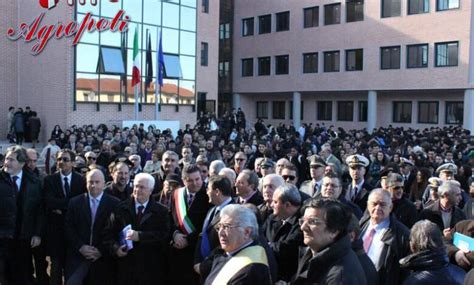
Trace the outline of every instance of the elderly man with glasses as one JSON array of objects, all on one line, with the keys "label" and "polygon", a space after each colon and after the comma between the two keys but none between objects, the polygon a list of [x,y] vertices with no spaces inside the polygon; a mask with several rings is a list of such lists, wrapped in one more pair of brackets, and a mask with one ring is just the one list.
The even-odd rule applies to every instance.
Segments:
[{"label": "elderly man with glasses", "polygon": [[267,285],[272,284],[270,274],[268,263],[268,259],[264,248],[258,244],[259,234],[258,225],[255,214],[249,209],[241,205],[229,205],[222,209],[220,222],[215,227],[218,233],[219,240],[222,250],[219,255],[214,256],[213,266],[210,273],[205,281],[204,285],[215,284],[250,284]]}]

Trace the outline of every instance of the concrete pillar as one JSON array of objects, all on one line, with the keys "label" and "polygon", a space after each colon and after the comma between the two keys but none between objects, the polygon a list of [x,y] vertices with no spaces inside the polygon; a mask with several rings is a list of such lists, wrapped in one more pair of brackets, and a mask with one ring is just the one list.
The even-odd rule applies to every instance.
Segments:
[{"label": "concrete pillar", "polygon": [[296,130],[301,126],[301,94],[298,92],[293,92],[293,123]]},{"label": "concrete pillar", "polygon": [[377,118],[377,92],[375,91],[369,91],[368,94],[368,100],[367,121],[367,131],[371,134],[373,130],[376,126]]},{"label": "concrete pillar", "polygon": [[474,89],[466,89],[464,95],[464,111],[463,122],[464,120],[463,127],[466,129],[470,130],[472,135],[474,132],[474,115],[472,114],[472,110],[474,110]]},{"label": "concrete pillar", "polygon": [[236,109],[241,108],[241,97],[239,93],[233,93],[233,98],[232,107]]}]

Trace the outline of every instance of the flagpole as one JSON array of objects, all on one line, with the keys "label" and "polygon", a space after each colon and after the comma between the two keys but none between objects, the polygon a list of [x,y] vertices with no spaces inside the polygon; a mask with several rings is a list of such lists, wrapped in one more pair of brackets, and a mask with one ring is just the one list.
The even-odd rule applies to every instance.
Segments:
[{"label": "flagpole", "polygon": [[[134,106],[134,118],[137,122],[138,119],[139,107],[138,98],[139,100],[139,88],[141,83],[141,79],[140,77],[139,79],[139,83],[134,86],[134,95],[135,99]],[[136,55],[134,55],[134,67],[135,65],[136,57],[141,55],[138,45],[136,48],[135,45],[139,43],[138,42],[135,38],[136,36],[137,38],[138,28],[138,24],[137,24],[135,33],[134,37],[134,49],[137,48],[138,48],[138,54]],[[139,77],[142,75],[140,74],[139,74]]]},{"label": "flagpole", "polygon": [[[157,46],[156,57],[157,62],[156,67],[157,74],[156,72],[155,91],[155,120],[159,121],[160,117],[159,110],[159,106],[161,99],[161,86],[159,83],[159,78],[161,70],[161,67],[159,57],[159,51],[160,45],[159,45],[161,33],[162,32],[161,30],[157,28],[157,43],[156,48]],[[160,86],[159,87],[159,88],[156,87]]]}]

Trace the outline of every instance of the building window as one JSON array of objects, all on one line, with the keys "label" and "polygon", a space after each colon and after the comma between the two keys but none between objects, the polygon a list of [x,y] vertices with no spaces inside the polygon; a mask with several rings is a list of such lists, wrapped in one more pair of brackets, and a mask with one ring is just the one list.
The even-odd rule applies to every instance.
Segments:
[{"label": "building window", "polygon": [[445,43],[436,43],[435,46],[435,66],[438,67],[453,66],[457,66],[458,64],[458,42],[447,42]]},{"label": "building window", "polygon": [[409,0],[408,3],[408,14],[411,15],[415,14],[428,13],[429,11],[429,0]]},{"label": "building window", "polygon": [[266,119],[268,118],[268,102],[262,101],[258,101],[256,102],[257,112],[257,118]]},{"label": "building window", "polygon": [[364,19],[364,0],[346,0],[346,22],[350,22],[363,21]]},{"label": "building window", "polygon": [[421,68],[428,67],[428,44],[421,44],[417,45],[407,45],[407,68]]},{"label": "building window", "polygon": [[281,55],[279,56],[275,56],[275,73],[276,75],[287,74],[289,73],[289,55]]},{"label": "building window", "polygon": [[253,76],[253,58],[245,58],[247,59],[242,59],[242,77],[248,77]]},{"label": "building window", "polygon": [[270,75],[271,65],[270,61],[271,61],[270,57],[259,57],[258,60],[258,75],[261,76],[265,76]]},{"label": "building window", "polygon": [[459,7],[459,0],[437,0],[437,11],[440,11],[454,9],[458,9]]},{"label": "building window", "polygon": [[340,22],[341,8],[340,10],[341,4],[339,3],[335,3],[337,4],[333,4],[325,5],[324,8],[325,15],[324,22],[325,25],[340,24]]},{"label": "building window", "polygon": [[319,7],[317,6],[314,7],[304,8],[303,13],[304,11],[304,28],[317,27],[319,26]]},{"label": "building window", "polygon": [[250,36],[254,35],[254,18],[247,18],[242,20],[242,36]]},{"label": "building window", "polygon": [[352,50],[346,50],[346,71],[359,71],[363,70],[363,49],[356,49]]},{"label": "building window", "polygon": [[262,15],[264,16],[259,16],[259,34],[271,33],[271,15]]},{"label": "building window", "polygon": [[285,119],[285,107],[286,109],[285,101],[274,101],[272,105],[272,118],[275,119]]},{"label": "building window", "polygon": [[316,52],[312,53],[304,53],[303,56],[303,73],[317,73],[318,71],[318,53]]},{"label": "building window", "polygon": [[446,116],[445,120],[446,124],[457,124],[461,125],[463,124],[464,104],[462,101],[456,102],[451,102],[447,101],[446,104]]},{"label": "building window", "polygon": [[434,124],[438,124],[438,102],[419,102],[418,105],[418,123]]},{"label": "building window", "polygon": [[340,68],[339,66],[340,64],[340,55],[339,51],[330,51],[328,52],[324,52],[324,72],[339,72]]},{"label": "building window", "polygon": [[230,37],[230,24],[228,23],[224,23],[226,24],[220,24],[219,29],[219,38],[220,40],[229,39]]},{"label": "building window", "polygon": [[201,66],[208,66],[208,43],[204,42],[201,42]]},{"label": "building window", "polygon": [[[290,106],[289,115],[290,113],[289,118],[291,120],[293,120],[293,101],[290,101],[289,104]],[[300,105],[301,106],[300,111],[301,117],[300,115],[300,120],[303,120],[304,109],[304,105],[302,101]]]},{"label": "building window", "polygon": [[337,104],[337,120],[340,121],[353,121],[353,101],[338,101]]},{"label": "building window", "polygon": [[290,28],[290,12],[288,11],[284,12],[281,12],[276,14],[276,32],[283,31],[288,31]]},{"label": "building window", "polygon": [[412,121],[412,103],[410,102],[393,102],[393,122],[398,123],[411,123]]},{"label": "building window", "polygon": [[229,74],[229,61],[222,61],[224,62],[219,62],[219,77],[227,77]]},{"label": "building window", "polygon": [[381,69],[400,69],[400,46],[393,46],[391,47],[381,47]]},{"label": "building window", "polygon": [[367,121],[368,107],[368,102],[366,101],[359,101],[359,109],[358,120],[361,122],[365,122]]},{"label": "building window", "polygon": [[401,0],[382,0],[382,18],[393,17],[400,16],[401,14]]},{"label": "building window", "polygon": [[330,121],[332,120],[332,102],[330,101],[318,101],[317,104],[317,120]]},{"label": "building window", "polygon": [[202,0],[202,12],[205,13],[209,13],[209,0]]}]

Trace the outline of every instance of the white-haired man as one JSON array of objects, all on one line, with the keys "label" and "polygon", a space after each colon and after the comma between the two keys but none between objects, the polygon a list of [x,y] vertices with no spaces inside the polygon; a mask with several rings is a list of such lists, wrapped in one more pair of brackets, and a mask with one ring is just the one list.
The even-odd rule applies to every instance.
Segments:
[{"label": "white-haired man", "polygon": [[220,222],[215,226],[218,233],[220,244],[223,251],[221,255],[215,257],[212,269],[204,284],[252,284],[267,285],[272,284],[271,281],[267,255],[264,248],[258,244],[259,235],[258,226],[255,214],[249,209],[241,205],[229,205],[222,209]]},{"label": "white-haired man", "polygon": [[[154,283],[158,280],[164,280],[165,276],[165,258],[168,249],[170,226],[170,220],[167,208],[154,201],[151,196],[154,186],[154,179],[150,174],[144,173],[138,173],[135,178],[132,197],[120,203],[110,217],[110,226],[106,232],[106,243],[117,258],[117,271],[115,284],[150,284]],[[126,232],[125,239],[133,242],[133,248],[129,249],[119,238],[120,233],[127,225],[131,225],[131,229]]]}]

